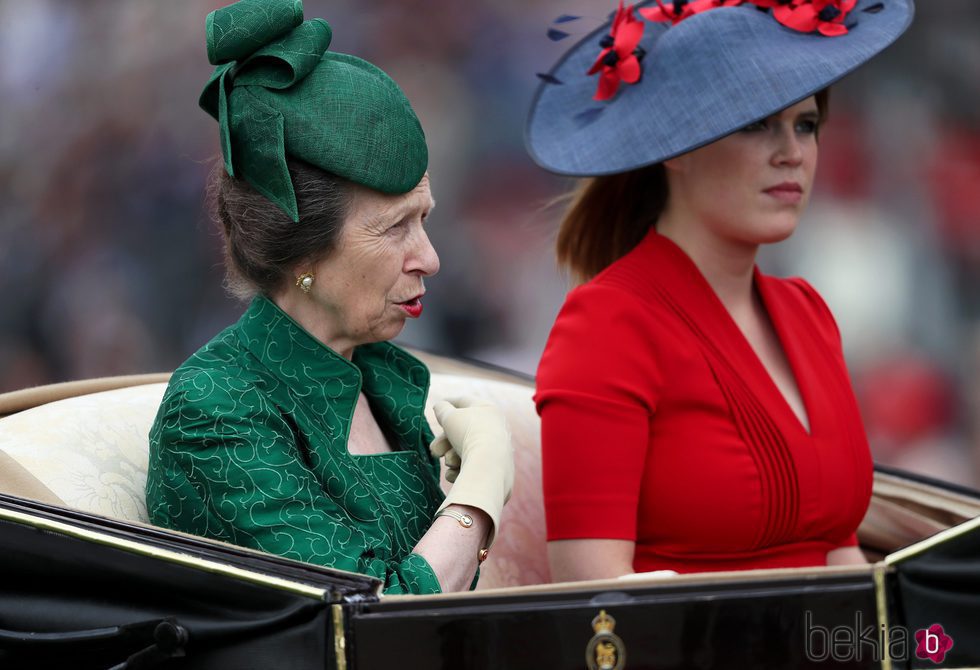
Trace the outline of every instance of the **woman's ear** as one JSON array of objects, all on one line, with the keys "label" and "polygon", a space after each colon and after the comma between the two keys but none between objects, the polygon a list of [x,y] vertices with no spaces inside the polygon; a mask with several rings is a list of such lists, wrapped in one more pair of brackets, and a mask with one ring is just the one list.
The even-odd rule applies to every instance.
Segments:
[{"label": "woman's ear", "polygon": [[304,259],[289,266],[284,277],[283,286],[279,287],[281,292],[289,293],[298,290],[305,294],[309,294],[316,279],[316,263],[309,259]]}]

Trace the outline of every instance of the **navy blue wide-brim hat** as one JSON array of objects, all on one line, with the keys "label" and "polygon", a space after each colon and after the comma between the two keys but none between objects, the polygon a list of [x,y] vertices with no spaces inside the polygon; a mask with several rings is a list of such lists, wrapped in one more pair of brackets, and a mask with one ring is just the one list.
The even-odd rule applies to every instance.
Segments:
[{"label": "navy blue wide-brim hat", "polygon": [[[807,98],[845,76],[896,40],[912,22],[913,0],[859,0],[846,17],[847,34],[833,36],[798,32],[779,23],[771,12],[748,3],[737,6],[721,6],[690,16],[674,25],[644,21],[640,80],[633,84],[622,83],[612,100],[594,101],[599,77],[586,74],[602,50],[599,41],[611,31],[608,22],[580,41],[545,75],[532,103],[524,137],[529,153],[537,164],[554,173],[571,176],[597,176],[623,172],[654,164],[703,146]],[[652,1],[637,6],[657,7]]]}]

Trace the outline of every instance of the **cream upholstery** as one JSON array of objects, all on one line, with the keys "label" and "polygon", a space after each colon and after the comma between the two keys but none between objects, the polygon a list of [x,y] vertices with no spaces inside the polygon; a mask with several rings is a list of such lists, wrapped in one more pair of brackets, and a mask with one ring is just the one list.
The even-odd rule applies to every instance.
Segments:
[{"label": "cream upholstery", "polygon": [[64,506],[64,501],[59,498],[17,461],[0,449],[0,492],[6,493],[51,505]]},{"label": "cream upholstery", "polygon": [[157,383],[83,395],[45,404],[0,419],[0,450],[12,457],[69,506],[97,514],[130,520],[147,521],[144,494],[147,464],[148,432],[167,384]]},{"label": "cream upholstery", "polygon": [[[105,516],[147,522],[144,494],[147,462],[148,432],[166,385],[154,383],[82,395],[43,404],[0,419],[0,451],[10,456],[68,506]],[[483,398],[500,406],[507,415],[513,436],[517,463],[514,493],[504,512],[499,536],[481,574],[480,588],[486,588],[548,582],[549,576],[545,551],[544,522],[540,478],[539,424],[531,399],[531,386],[470,376],[434,373],[426,415],[438,433],[430,407],[437,399],[465,395]]]}]

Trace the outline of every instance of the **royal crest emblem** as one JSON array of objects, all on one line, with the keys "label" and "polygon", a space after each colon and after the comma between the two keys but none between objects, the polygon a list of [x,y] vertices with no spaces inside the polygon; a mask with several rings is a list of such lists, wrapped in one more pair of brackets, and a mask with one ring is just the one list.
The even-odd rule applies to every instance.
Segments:
[{"label": "royal crest emblem", "polygon": [[626,656],[624,642],[613,631],[616,623],[614,618],[603,610],[592,620],[592,626],[595,633],[588,643],[586,650],[586,663],[589,670],[622,670],[625,665]]}]

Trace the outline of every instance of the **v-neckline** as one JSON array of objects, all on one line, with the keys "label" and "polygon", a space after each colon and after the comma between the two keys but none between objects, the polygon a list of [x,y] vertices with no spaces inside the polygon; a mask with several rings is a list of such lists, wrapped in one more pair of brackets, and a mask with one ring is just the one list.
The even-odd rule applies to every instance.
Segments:
[{"label": "v-neckline", "polygon": [[[681,247],[667,237],[651,230],[652,235],[663,240],[680,257],[699,286],[708,303],[707,308],[716,314],[719,327],[728,334],[727,339],[734,344],[735,352],[725,347],[720,348],[723,353],[738,353],[744,366],[754,369],[768,395],[777,398],[782,412],[787,416],[793,427],[807,437],[813,437],[815,433],[815,419],[810,398],[808,385],[803,383],[797,349],[788,334],[778,311],[771,309],[772,297],[765,277],[760,271],[757,265],[753,265],[753,288],[758,291],[760,300],[772,326],[777,341],[782,350],[799,393],[806,417],[807,426],[796,413],[768,370],[758,354],[703,274],[694,262]],[[756,394],[763,390],[757,389]]]},{"label": "v-neckline", "polygon": [[797,414],[757,352],[726,309],[725,311],[740,334],[746,346],[753,354],[757,363],[775,394],[781,398],[785,410],[792,416],[800,430],[808,437],[814,437],[814,418],[811,409],[812,404],[808,398],[808,390],[801,381],[797,348],[793,339],[789,337],[785,327],[778,310],[772,310],[770,303],[772,296],[768,294],[767,278],[763,276],[756,264],[753,268],[753,286],[758,292],[761,303],[772,327],[777,342],[785,358],[801,401],[806,423]]}]

